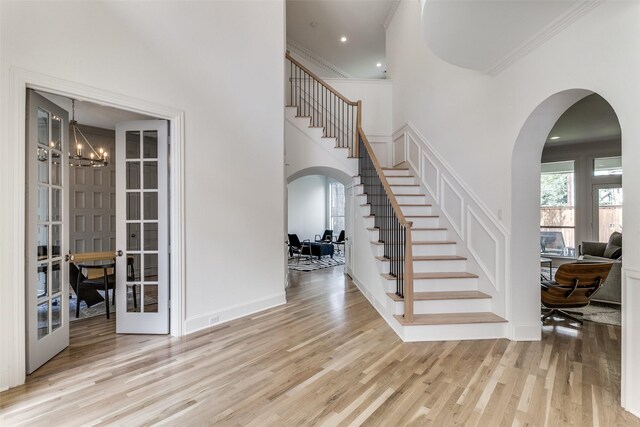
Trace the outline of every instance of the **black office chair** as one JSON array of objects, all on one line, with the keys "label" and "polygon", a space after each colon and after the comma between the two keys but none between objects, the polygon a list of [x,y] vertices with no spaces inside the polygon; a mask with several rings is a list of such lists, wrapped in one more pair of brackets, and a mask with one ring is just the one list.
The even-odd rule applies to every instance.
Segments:
[{"label": "black office chair", "polygon": [[345,238],[345,232],[346,231],[342,230],[339,235],[337,239],[333,243],[337,248],[339,253],[340,251],[340,245],[344,246],[342,252],[344,252]]},{"label": "black office chair", "polygon": [[289,248],[289,257],[292,258],[296,255],[297,262],[299,263],[301,256],[307,256],[310,261],[312,257],[311,252],[310,241],[308,238],[301,243],[297,235],[298,234],[288,234]]},{"label": "black office chair", "polygon": [[317,234],[315,236],[315,242],[324,243],[332,243],[333,239],[333,230],[328,230],[327,228],[321,236]]}]

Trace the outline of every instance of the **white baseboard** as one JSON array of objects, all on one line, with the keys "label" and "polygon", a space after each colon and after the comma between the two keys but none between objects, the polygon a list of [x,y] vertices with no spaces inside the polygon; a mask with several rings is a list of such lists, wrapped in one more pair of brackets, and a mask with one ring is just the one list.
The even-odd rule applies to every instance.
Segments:
[{"label": "white baseboard", "polygon": [[9,389],[10,385],[9,372],[8,368],[4,370],[0,371],[0,392]]},{"label": "white baseboard", "polygon": [[226,308],[220,311],[210,312],[196,316],[190,317],[185,320],[185,332],[188,334],[242,317],[275,307],[286,303],[286,295],[284,291],[282,293],[250,302]]},{"label": "white baseboard", "polygon": [[534,323],[517,324],[511,323],[508,324],[507,334],[507,338],[513,341],[540,341],[541,337],[542,327],[541,322],[536,322]]}]

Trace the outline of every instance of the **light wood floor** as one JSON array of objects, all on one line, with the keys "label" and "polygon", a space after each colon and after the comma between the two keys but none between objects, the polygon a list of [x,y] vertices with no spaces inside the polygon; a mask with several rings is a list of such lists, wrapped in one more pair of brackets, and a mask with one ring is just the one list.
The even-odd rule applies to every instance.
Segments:
[{"label": "light wood floor", "polygon": [[542,342],[514,342],[498,340],[421,343],[402,343],[341,271],[341,266],[310,273],[294,271],[286,305],[179,339],[160,336],[115,336],[113,323],[101,317],[73,323],[71,346],[27,379],[27,384],[0,394],[0,425],[82,425],[111,424],[127,426],[160,424],[185,426],[200,425],[294,426],[299,425],[433,425],[524,426],[563,425],[586,426],[640,425],[639,420],[620,409],[620,328],[587,322],[580,328],[563,322],[544,329]]}]

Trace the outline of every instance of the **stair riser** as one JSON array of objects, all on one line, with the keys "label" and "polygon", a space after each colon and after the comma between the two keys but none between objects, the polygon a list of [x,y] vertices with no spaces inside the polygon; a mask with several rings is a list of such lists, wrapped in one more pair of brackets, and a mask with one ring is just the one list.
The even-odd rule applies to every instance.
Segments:
[{"label": "stair riser", "polygon": [[412,245],[413,254],[414,256],[429,255],[456,255],[456,244],[430,244],[428,245]]},{"label": "stair riser", "polygon": [[[491,311],[491,299],[465,299],[443,300],[414,301],[414,314],[456,313],[475,312],[484,312]],[[398,314],[400,315],[404,313],[404,302],[398,301],[394,301],[390,299],[392,303],[391,309],[393,310],[393,314]]]},{"label": "stair riser", "polygon": [[405,176],[412,175],[412,172],[408,170],[390,170],[386,169],[382,172],[386,175],[403,175]]},{"label": "stair riser", "polygon": [[[458,261],[414,261],[413,264],[414,273],[426,273],[447,271],[448,272],[462,272],[466,271],[466,261],[462,260]],[[377,260],[378,270],[381,273],[388,273],[390,268],[390,261],[383,261]]]},{"label": "stair riser", "polygon": [[440,227],[440,222],[439,217],[412,217],[408,216],[410,217],[406,217],[407,220],[413,222],[412,227],[419,228],[436,228]]},{"label": "stair riser", "polygon": [[447,325],[413,326],[405,327],[404,332],[404,341],[409,342],[419,341],[470,340],[504,338],[506,335],[506,323],[479,323],[477,324]]},{"label": "stair riser", "polygon": [[413,241],[425,241],[446,240],[447,238],[447,230],[412,230],[411,235]]},{"label": "stair riser", "polygon": [[432,207],[427,205],[423,205],[419,206],[401,206],[402,213],[406,216],[407,215],[432,215]]},{"label": "stair riser", "polygon": [[425,196],[410,196],[396,195],[396,199],[399,204],[423,204],[427,203],[426,200],[427,200]]},{"label": "stair riser", "polygon": [[420,187],[418,186],[393,186],[392,184],[391,189],[394,194],[394,195],[413,194],[421,194],[420,191]]},{"label": "stair riser", "polygon": [[[478,288],[477,278],[463,278],[459,279],[428,279],[430,280],[422,279],[414,280],[414,292],[426,292],[433,291],[431,292],[444,291],[460,291],[477,290]],[[395,285],[393,285],[393,289],[395,289]]]},{"label": "stair riser", "polygon": [[414,184],[416,179],[412,176],[406,176],[400,177],[394,176],[392,177],[387,177],[387,180],[390,185],[403,184]]},{"label": "stair riser", "polygon": [[467,265],[466,260],[447,260],[443,261],[414,261],[413,263],[414,273],[439,272],[443,271],[452,272],[463,272],[467,270]]}]

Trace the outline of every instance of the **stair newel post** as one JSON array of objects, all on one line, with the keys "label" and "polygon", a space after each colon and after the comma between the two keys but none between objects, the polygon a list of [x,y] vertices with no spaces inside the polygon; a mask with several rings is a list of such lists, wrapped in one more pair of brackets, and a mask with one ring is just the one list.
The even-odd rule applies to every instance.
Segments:
[{"label": "stair newel post", "polygon": [[[357,120],[355,128],[356,128],[356,133],[361,129],[362,121],[362,101],[358,99],[357,104]],[[359,152],[359,146],[358,146],[355,153],[355,157],[359,157],[360,153]]]},{"label": "stair newel post", "polygon": [[412,222],[407,222],[404,224],[405,238],[404,269],[404,275],[403,279],[404,289],[404,315],[405,321],[409,322],[413,321],[414,308],[413,299],[414,290],[413,287],[413,266],[412,243],[411,234]]}]

